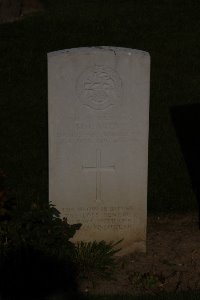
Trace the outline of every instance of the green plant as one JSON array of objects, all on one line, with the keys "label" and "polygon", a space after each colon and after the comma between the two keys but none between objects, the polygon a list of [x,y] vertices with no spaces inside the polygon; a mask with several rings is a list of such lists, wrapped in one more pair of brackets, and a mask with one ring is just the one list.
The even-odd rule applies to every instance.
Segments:
[{"label": "green plant", "polygon": [[135,272],[131,274],[130,273],[129,278],[130,282],[136,287],[140,289],[148,291],[152,291],[157,288],[162,286],[165,281],[165,278],[161,275],[156,274],[147,272],[143,273],[137,272]]},{"label": "green plant", "polygon": [[143,274],[142,279],[142,284],[145,289],[152,289],[156,287],[160,284],[160,281],[157,275],[148,273],[144,273],[146,274]]},{"label": "green plant", "polygon": [[29,247],[43,252],[47,254],[62,256],[70,255],[74,250],[74,244],[68,240],[73,237],[75,233],[81,226],[81,224],[76,224],[70,225],[65,218],[63,219],[60,218],[60,212],[56,209],[54,205],[46,203],[42,204],[32,203],[28,210],[23,210],[16,206],[16,200],[9,191],[6,182],[6,176],[4,172],[0,170],[0,254],[5,255],[11,249],[17,249]]},{"label": "green plant", "polygon": [[0,237],[1,248],[9,250],[10,248],[31,247],[35,249],[40,250],[48,254],[60,256],[70,255],[74,250],[74,244],[68,240],[73,237],[75,233],[81,226],[81,224],[75,224],[71,225],[67,223],[66,219],[61,219],[59,211],[51,204],[47,204],[42,207],[38,206],[34,203],[30,209],[30,210],[23,212],[17,212],[11,221],[5,221],[1,222]]},{"label": "green plant", "polygon": [[60,293],[66,297],[77,298],[78,292],[76,283],[77,273],[77,269],[72,259],[75,249],[74,244],[69,241],[81,226],[81,224],[68,224],[66,219],[61,219],[59,211],[51,204],[40,205],[33,203],[29,210],[23,211],[16,207],[8,205],[10,202],[6,192],[5,182],[2,180],[0,183],[1,208],[0,213],[1,218],[0,221],[0,292],[0,299],[32,299],[41,299],[52,294]]},{"label": "green plant", "polygon": [[115,247],[123,240],[118,240],[120,241],[107,243],[104,241],[96,242],[98,241],[88,242],[84,242],[82,241],[77,243],[75,249],[75,253],[74,260],[78,267],[80,273],[80,277],[85,278],[102,278],[111,279],[113,278],[113,274],[118,264],[114,255],[122,249]]}]

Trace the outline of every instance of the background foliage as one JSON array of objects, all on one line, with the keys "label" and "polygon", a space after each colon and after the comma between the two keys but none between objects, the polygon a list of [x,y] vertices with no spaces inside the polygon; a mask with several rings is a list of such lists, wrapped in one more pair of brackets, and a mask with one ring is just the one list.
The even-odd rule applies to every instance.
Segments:
[{"label": "background foliage", "polygon": [[69,225],[66,219],[61,219],[60,214],[54,206],[47,204],[39,205],[35,203],[27,210],[22,210],[20,204],[18,207],[16,199],[9,192],[6,182],[6,175],[0,171],[0,279],[0,297],[2,300],[21,299],[28,299],[32,300],[39,299],[48,299],[44,297],[61,294],[71,298],[79,295],[77,281],[78,270],[72,259],[75,254],[75,245],[69,240],[81,226],[80,224]]}]

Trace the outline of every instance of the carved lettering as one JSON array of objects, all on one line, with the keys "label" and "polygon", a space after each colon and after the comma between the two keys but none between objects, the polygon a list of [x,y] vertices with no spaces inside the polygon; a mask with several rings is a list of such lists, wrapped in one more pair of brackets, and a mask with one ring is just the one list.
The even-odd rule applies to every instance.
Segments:
[{"label": "carved lettering", "polygon": [[83,224],[84,229],[89,230],[89,229],[108,230],[112,229],[119,230],[130,229],[135,227],[136,220],[132,218],[133,212],[133,207],[108,207],[102,206],[104,207],[89,207],[83,208],[85,207],[71,208],[63,208],[62,211],[63,215],[67,218],[70,224],[79,223]]}]

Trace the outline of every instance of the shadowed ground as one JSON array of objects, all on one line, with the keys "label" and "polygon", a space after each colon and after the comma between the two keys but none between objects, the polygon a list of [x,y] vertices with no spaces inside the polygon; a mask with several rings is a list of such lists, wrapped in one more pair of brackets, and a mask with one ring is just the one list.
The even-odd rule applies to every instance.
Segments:
[{"label": "shadowed ground", "polygon": [[[200,121],[200,103],[194,103],[194,104],[172,107],[171,110],[172,119],[176,130],[177,135],[186,164],[189,172],[194,192],[195,192],[200,212],[200,133],[199,129]],[[200,213],[199,215],[199,229],[200,227]]]}]

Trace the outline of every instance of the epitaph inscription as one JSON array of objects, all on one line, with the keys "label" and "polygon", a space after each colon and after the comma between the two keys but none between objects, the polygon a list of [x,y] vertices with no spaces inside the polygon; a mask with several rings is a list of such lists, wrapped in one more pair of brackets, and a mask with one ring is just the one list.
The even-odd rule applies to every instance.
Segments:
[{"label": "epitaph inscription", "polygon": [[89,231],[93,228],[95,228],[100,231],[107,229],[113,229],[120,234],[125,229],[132,229],[138,226],[138,220],[137,215],[134,219],[132,216],[134,212],[134,207],[130,206],[125,207],[123,206],[118,207],[118,206],[109,207],[104,204],[100,207],[96,206],[89,207],[69,208],[62,208],[61,210],[63,215],[67,218],[70,223],[80,223],[84,219],[85,221],[83,225],[84,226],[84,230]]}]

